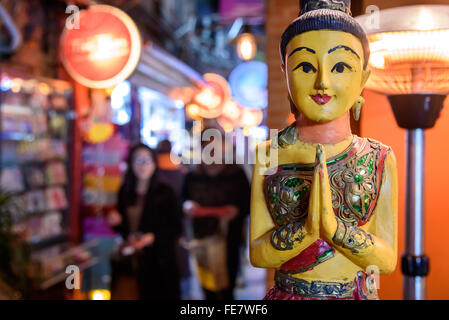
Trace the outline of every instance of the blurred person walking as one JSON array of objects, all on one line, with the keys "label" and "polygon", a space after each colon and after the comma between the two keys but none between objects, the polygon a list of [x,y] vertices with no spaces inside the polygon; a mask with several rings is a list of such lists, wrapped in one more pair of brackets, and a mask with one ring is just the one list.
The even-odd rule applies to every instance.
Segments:
[{"label": "blurred person walking", "polygon": [[[135,276],[140,299],[180,299],[180,281],[176,255],[176,247],[181,231],[181,211],[177,197],[172,188],[158,180],[158,169],[156,152],[143,144],[138,144],[131,149],[128,159],[128,167],[118,197],[117,210],[110,212],[108,218],[110,223],[122,236],[126,241],[121,250],[122,254],[130,255],[135,252],[130,259],[124,261],[129,261],[127,271]],[[117,276],[116,271],[113,276]]]},{"label": "blurred person walking", "polygon": [[196,258],[199,278],[206,300],[233,300],[237,274],[240,261],[239,248],[244,244],[244,221],[249,213],[250,199],[250,185],[244,172],[239,166],[232,164],[223,164],[215,163],[209,164],[201,163],[186,175],[182,191],[183,205],[183,212],[192,219],[194,239],[193,251]]}]

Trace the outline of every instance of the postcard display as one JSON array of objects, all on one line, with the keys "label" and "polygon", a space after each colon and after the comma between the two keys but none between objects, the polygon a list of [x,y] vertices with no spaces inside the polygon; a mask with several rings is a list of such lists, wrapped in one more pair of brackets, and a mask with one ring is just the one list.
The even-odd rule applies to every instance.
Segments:
[{"label": "postcard display", "polygon": [[61,80],[35,79],[3,72],[1,76],[1,166],[0,185],[3,190],[12,194],[17,209],[13,218],[13,230],[22,240],[31,245],[32,251],[32,261],[40,265],[39,277],[53,285],[55,273],[63,271],[65,265],[74,258],[84,261],[88,260],[87,251],[80,249],[67,251],[68,212],[69,206],[68,196],[69,192],[69,151],[71,117],[72,89],[70,84]]}]

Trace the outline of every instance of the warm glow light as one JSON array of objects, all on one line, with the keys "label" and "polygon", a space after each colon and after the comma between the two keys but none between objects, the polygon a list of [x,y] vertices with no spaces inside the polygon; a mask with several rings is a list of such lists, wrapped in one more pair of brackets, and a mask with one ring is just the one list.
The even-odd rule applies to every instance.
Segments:
[{"label": "warm glow light", "polygon": [[46,83],[42,82],[38,84],[38,89],[41,94],[45,95],[49,95],[50,93],[50,86]]},{"label": "warm glow light", "polygon": [[221,97],[214,93],[214,91],[210,88],[205,87],[207,88],[204,88],[196,95],[195,100],[198,103],[204,106],[209,109],[214,109],[218,107],[221,103],[222,101]]},{"label": "warm glow light", "polygon": [[32,92],[34,89],[37,81],[33,79],[29,79],[31,80],[25,80],[22,85],[22,88],[27,92]]},{"label": "warm glow light", "polygon": [[203,77],[207,85],[202,88],[199,93],[196,94],[193,99],[193,102],[198,105],[199,109],[198,114],[201,118],[206,118],[210,119],[219,117],[223,111],[224,102],[229,98],[230,94],[230,89],[227,80],[220,75],[213,73],[205,73]]},{"label": "warm glow light", "polygon": [[17,93],[19,92],[22,86],[23,82],[23,80],[19,78],[14,78],[12,81],[12,85],[11,90],[12,92]]},{"label": "warm glow light", "polygon": [[424,9],[419,13],[419,18],[417,23],[416,26],[419,30],[428,30],[435,29],[436,27],[434,24],[432,15],[428,10]]},{"label": "warm glow light", "polygon": [[253,114],[248,112],[245,112],[242,118],[242,125],[245,126],[250,126],[255,122],[255,118]]},{"label": "warm glow light", "polygon": [[232,132],[234,128],[232,124],[228,123],[223,123],[222,126],[225,132]]},{"label": "warm glow light", "polygon": [[240,126],[241,121],[241,117],[244,111],[240,106],[235,100],[229,99],[224,103],[223,112],[217,120],[218,122],[223,128],[227,132],[231,131]]},{"label": "warm glow light", "polygon": [[189,104],[188,106],[187,104],[186,111],[187,115],[193,119],[195,119],[199,117],[199,109],[200,109],[198,105],[196,104]]},{"label": "warm glow light", "polygon": [[111,294],[109,290],[94,290],[89,293],[91,301],[92,300],[110,300]]},{"label": "warm glow light", "polygon": [[385,59],[383,53],[379,52],[375,52],[371,54],[369,62],[370,66],[375,67],[373,68],[384,69],[385,67]]},{"label": "warm glow light", "polygon": [[104,62],[104,61],[125,55],[129,50],[127,42],[125,39],[115,38],[110,34],[100,34],[90,39],[92,40],[86,42],[82,47],[83,50],[90,52],[89,57],[92,61],[99,62]]},{"label": "warm glow light", "polygon": [[114,133],[114,125],[110,123],[94,123],[89,126],[88,130],[84,133],[84,138],[87,142],[95,144],[104,142],[110,138]]},{"label": "warm glow light", "polygon": [[238,119],[240,117],[241,113],[240,109],[235,101],[230,100],[226,102],[223,109],[223,114],[227,117],[233,120],[236,119]]},{"label": "warm glow light", "polygon": [[429,31],[387,32],[369,35],[371,55],[369,63],[372,73],[370,78],[367,84],[367,88],[391,94],[408,93],[449,93],[449,30],[433,30]]},{"label": "warm glow light", "polygon": [[253,35],[249,33],[244,33],[239,36],[238,35],[237,44],[237,51],[241,59],[247,61],[253,59],[255,55],[257,50],[257,46],[256,41],[254,35]]},{"label": "warm glow light", "polygon": [[115,86],[111,86],[113,87],[109,87],[104,89],[107,96],[110,97],[115,88]]},{"label": "warm glow light", "polygon": [[260,125],[263,119],[263,114],[261,110],[257,109],[252,110],[250,109],[243,109],[243,113],[241,119],[241,126],[244,127],[254,127]]}]

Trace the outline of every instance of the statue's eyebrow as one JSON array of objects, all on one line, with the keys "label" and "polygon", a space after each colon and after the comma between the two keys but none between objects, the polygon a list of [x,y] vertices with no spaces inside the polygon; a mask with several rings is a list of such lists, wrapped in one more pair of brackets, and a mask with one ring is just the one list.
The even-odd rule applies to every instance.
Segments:
[{"label": "statue's eyebrow", "polygon": [[351,48],[347,46],[342,45],[338,45],[340,46],[337,46],[329,50],[328,53],[329,54],[339,49],[344,49],[351,52],[356,55],[359,59],[360,61],[360,56]]},{"label": "statue's eyebrow", "polygon": [[307,51],[312,53],[315,54],[317,53],[314,50],[307,47],[299,47],[297,48],[296,48],[290,53],[288,57],[292,56],[294,53],[302,50],[307,50]]}]

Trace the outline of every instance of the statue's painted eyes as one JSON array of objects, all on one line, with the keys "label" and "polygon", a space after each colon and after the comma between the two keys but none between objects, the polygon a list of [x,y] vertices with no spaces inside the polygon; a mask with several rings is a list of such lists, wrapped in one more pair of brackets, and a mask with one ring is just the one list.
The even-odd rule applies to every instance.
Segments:
[{"label": "statue's painted eyes", "polygon": [[299,64],[292,70],[294,71],[302,67],[302,71],[306,73],[310,73],[311,72],[315,73],[317,71],[315,67],[310,63],[306,62],[303,62]]},{"label": "statue's painted eyes", "polygon": [[335,64],[331,71],[332,72],[342,73],[346,71],[347,70],[352,70],[352,67],[347,64],[343,62],[338,62],[340,63]]}]

